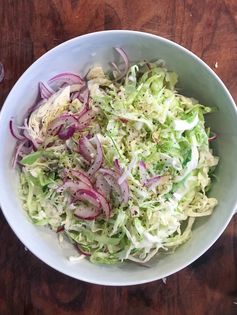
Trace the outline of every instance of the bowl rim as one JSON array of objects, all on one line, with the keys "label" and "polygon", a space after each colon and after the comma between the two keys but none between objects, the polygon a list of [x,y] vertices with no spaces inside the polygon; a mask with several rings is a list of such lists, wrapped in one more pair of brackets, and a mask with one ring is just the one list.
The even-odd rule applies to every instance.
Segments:
[{"label": "bowl rim", "polygon": [[[236,196],[235,206],[231,211],[221,230],[206,247],[184,263],[179,263],[176,268],[172,269],[173,270],[158,277],[154,276],[147,276],[146,279],[134,281],[97,281],[86,276],[80,274],[80,277],[77,277],[68,271],[56,266],[52,263],[45,260],[44,255],[42,255],[32,246],[28,246],[27,239],[23,239],[20,232],[20,229],[16,229],[13,221],[9,217],[2,197],[3,195],[2,190],[0,190],[0,206],[4,216],[12,230],[20,241],[39,259],[49,266],[63,274],[71,277],[75,279],[94,284],[112,286],[125,286],[142,284],[151,282],[162,279],[163,277],[167,277],[185,268],[195,261],[207,251],[217,240],[222,234],[226,228],[236,211],[237,205],[237,198]],[[76,41],[82,38],[91,38],[104,34],[122,34],[126,35],[128,34],[148,37],[152,39],[161,41],[161,42],[170,44],[183,52],[189,55],[208,71],[209,71],[225,92],[237,116],[237,109],[234,100],[226,86],[216,73],[204,61],[191,51],[179,44],[169,39],[153,34],[145,32],[129,30],[103,30],[77,36],[65,41],[49,50],[33,62],[23,73],[14,84],[4,102],[0,112],[0,122],[8,100],[18,86],[31,69],[43,59],[58,49]]]}]

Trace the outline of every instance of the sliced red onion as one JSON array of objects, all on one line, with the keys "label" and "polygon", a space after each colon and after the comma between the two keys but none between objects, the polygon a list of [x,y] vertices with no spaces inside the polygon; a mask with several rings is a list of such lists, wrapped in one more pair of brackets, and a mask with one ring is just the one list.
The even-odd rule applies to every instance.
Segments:
[{"label": "sliced red onion", "polygon": [[156,187],[160,185],[163,185],[169,181],[170,177],[171,176],[166,175],[162,176],[155,176],[158,177],[159,177],[159,179],[157,178],[157,180],[154,179],[156,178],[149,179],[153,181],[153,183],[148,186],[148,190],[151,190],[155,192]]},{"label": "sliced red onion", "polygon": [[97,192],[96,194],[98,199],[99,200],[102,207],[104,213],[107,219],[108,218],[109,218],[111,213],[111,209],[109,204],[105,197],[101,195],[101,194]]},{"label": "sliced red onion", "polygon": [[[75,115],[68,114],[64,114],[60,116],[53,121],[50,126],[49,131],[53,132],[53,134],[58,134],[60,138],[65,140],[70,138],[74,133],[77,130],[81,131],[88,125],[90,121],[95,115],[95,113],[87,109],[86,105],[85,105],[77,116]],[[70,125],[66,128],[60,128],[60,127],[65,124]]]},{"label": "sliced red onion", "polygon": [[121,195],[121,189],[119,184],[118,183],[118,176],[119,176],[115,171],[108,169],[104,168],[100,168],[98,171],[98,173],[101,173],[104,177],[104,178],[108,184],[111,188],[112,191],[116,191],[114,192],[119,196],[121,196],[121,200],[123,199]]},{"label": "sliced red onion", "polygon": [[122,58],[124,62],[124,67],[123,71],[119,71],[122,73],[116,78],[116,81],[122,79],[127,73],[129,66],[128,56],[127,55],[123,49],[118,47],[115,47],[115,50],[119,53]]},{"label": "sliced red onion", "polygon": [[97,134],[94,138],[96,142],[96,147],[97,151],[94,163],[93,164],[90,168],[87,173],[89,177],[90,177],[96,173],[98,171],[102,164],[103,160],[103,153],[101,144],[97,136]]},{"label": "sliced red onion", "polygon": [[155,183],[157,183],[158,184],[161,178],[161,176],[155,176],[147,180],[144,184],[147,188],[148,187]]},{"label": "sliced red onion", "polygon": [[[79,165],[83,167],[85,166],[89,166],[88,167],[92,164],[90,162],[85,159],[81,154],[78,158]],[[75,150],[77,153],[79,152]]]},{"label": "sliced red onion", "polygon": [[147,169],[147,167],[144,161],[140,160],[142,161],[139,161],[139,167],[144,168],[142,169]]},{"label": "sliced red onion", "polygon": [[77,120],[75,116],[70,114],[65,114],[61,115],[52,121],[52,122],[49,127],[49,131],[54,131],[58,129],[58,128],[64,124],[73,125],[77,126],[78,121]]},{"label": "sliced red onion", "polygon": [[82,182],[77,183],[69,180],[68,180],[63,184],[57,188],[57,192],[61,192],[67,189],[71,190],[74,194],[75,193],[79,190],[82,189],[90,189],[91,187],[86,184]]},{"label": "sliced red onion", "polygon": [[70,97],[71,101],[73,101],[78,98],[79,94],[79,92],[73,92]]},{"label": "sliced red onion", "polygon": [[147,180],[147,176],[148,176],[146,164],[145,165],[144,161],[139,161],[139,165],[138,163],[139,169],[140,179],[142,184],[146,184],[145,183]]},{"label": "sliced red onion", "polygon": [[73,170],[71,172],[72,175],[84,183],[90,187],[92,187],[92,184],[88,176],[81,171]]},{"label": "sliced red onion", "polygon": [[78,98],[82,103],[87,104],[88,104],[89,98],[89,90],[87,86],[85,86],[85,87],[81,89],[79,93]]},{"label": "sliced red onion", "polygon": [[102,174],[98,174],[96,178],[95,189],[103,196],[109,200],[110,198],[111,188],[112,188],[108,183],[105,178]]},{"label": "sliced red onion", "polygon": [[104,175],[109,175],[113,177],[117,176],[116,175],[116,173],[112,170],[105,168],[100,168],[98,172],[99,172]]},{"label": "sliced red onion", "polygon": [[77,191],[75,197],[80,200],[89,202],[92,205],[97,208],[101,208],[101,204],[96,192],[92,189],[81,189]]},{"label": "sliced red onion", "polygon": [[126,180],[120,185],[123,198],[124,203],[127,204],[129,200],[129,188],[127,180]]},{"label": "sliced red onion", "polygon": [[209,143],[210,142],[213,141],[217,138],[217,134],[213,132],[212,131],[212,136],[208,138]]},{"label": "sliced red onion", "polygon": [[114,165],[116,170],[120,175],[122,171],[122,170],[119,163],[118,159],[115,159],[114,161]]},{"label": "sliced red onion", "polygon": [[65,129],[61,128],[60,129],[58,133],[58,137],[63,140],[66,140],[72,137],[76,130],[75,126],[69,126]]},{"label": "sliced red onion", "polygon": [[[68,114],[63,114],[54,120],[50,125],[48,131],[55,135],[57,134],[60,139],[65,140],[66,140],[72,137],[76,130],[77,123],[78,123],[76,118],[72,115]],[[64,128],[64,124],[66,124],[69,126],[65,126]]]},{"label": "sliced red onion", "polygon": [[[124,180],[121,184],[120,186],[123,199],[124,203],[127,204],[129,200],[129,188],[127,180]],[[117,171],[120,176],[122,173],[122,169],[119,163],[118,159],[115,159],[114,163],[116,171]]]},{"label": "sliced red onion", "polygon": [[79,113],[78,115],[77,113],[77,119],[78,119],[88,112],[89,111],[89,107],[87,103],[83,103],[83,105]]},{"label": "sliced red onion", "polygon": [[49,84],[56,83],[57,83],[57,85],[61,86],[66,83],[69,85],[78,84],[84,84],[84,82],[80,76],[72,73],[64,72],[66,73],[61,73],[51,78],[48,82]]},{"label": "sliced red onion", "polygon": [[[84,104],[88,104],[89,98],[89,90],[86,84],[80,86],[81,87],[80,89],[72,88],[71,91],[71,99],[72,101],[76,99],[79,99],[80,102]],[[76,86],[75,84],[74,86]],[[80,85],[76,85],[78,86]]]},{"label": "sliced red onion", "polygon": [[0,63],[0,84],[3,80],[5,75],[4,67],[2,63]]},{"label": "sliced red onion", "polygon": [[[93,219],[97,216],[91,215],[89,215],[85,214],[86,217],[84,217],[84,211],[85,213],[91,210],[94,214],[95,210],[98,215],[102,212],[100,212],[101,206],[105,215],[107,219],[110,215],[111,211],[110,206],[108,202],[105,197],[98,192],[93,189],[85,184],[81,182],[77,184],[71,181],[67,181],[65,184],[60,187],[59,187],[57,191],[61,191],[67,188],[68,188],[77,194],[75,194],[76,199],[87,201],[93,205],[93,208],[84,206],[80,209],[81,214],[77,211],[78,217],[90,219],[89,218]],[[80,188],[84,185],[86,185],[82,188]]]},{"label": "sliced red onion", "polygon": [[81,139],[80,137],[78,148],[79,152],[86,160],[90,162],[95,158],[96,154],[96,150],[92,144],[90,142],[87,137],[82,137]]},{"label": "sliced red onion", "polygon": [[55,93],[56,92],[52,90],[49,86],[47,87],[43,82],[39,82],[39,89],[40,95],[42,99],[47,99]]},{"label": "sliced red onion", "polygon": [[119,76],[121,73],[121,72],[117,65],[113,62],[111,62],[111,64],[114,69],[118,74]]},{"label": "sliced red onion", "polygon": [[19,158],[20,153],[24,146],[27,142],[28,140],[26,139],[22,141],[17,147],[14,154],[12,162],[12,167],[15,168],[18,161],[18,156]]},{"label": "sliced red onion", "polygon": [[126,124],[126,122],[127,124],[129,120],[124,118],[119,118],[119,122],[120,121]]},{"label": "sliced red onion", "polygon": [[91,110],[87,110],[84,114],[80,116],[78,120],[78,124],[77,129],[81,131],[82,130],[86,128],[89,124],[92,119],[96,116],[96,113],[95,112]]},{"label": "sliced red onion", "polygon": [[131,173],[131,172],[134,167],[136,163],[136,160],[138,159],[134,158],[133,158],[129,164],[127,168],[119,178],[118,180],[118,184],[120,185],[128,178]]},{"label": "sliced red onion", "polygon": [[23,136],[19,134],[16,133],[13,127],[13,122],[12,118],[9,122],[9,128],[11,133],[14,138],[20,141],[21,141],[25,140],[25,136]]},{"label": "sliced red onion", "polygon": [[81,254],[87,256],[91,256],[91,253],[88,252],[83,249],[80,244],[76,244],[76,247]]},{"label": "sliced red onion", "polygon": [[56,233],[59,233],[64,231],[65,230],[64,226],[59,226],[56,231]]},{"label": "sliced red onion", "polygon": [[108,174],[105,174],[104,177],[108,184],[111,188],[111,190],[115,192],[117,195],[121,197],[121,200],[119,201],[123,200],[121,193],[121,187],[119,186],[117,180],[118,182],[118,176],[112,176]]},{"label": "sliced red onion", "polygon": [[77,218],[85,220],[93,220],[97,218],[101,213],[101,210],[95,207],[83,205],[83,206],[78,207],[75,211],[74,214]]}]

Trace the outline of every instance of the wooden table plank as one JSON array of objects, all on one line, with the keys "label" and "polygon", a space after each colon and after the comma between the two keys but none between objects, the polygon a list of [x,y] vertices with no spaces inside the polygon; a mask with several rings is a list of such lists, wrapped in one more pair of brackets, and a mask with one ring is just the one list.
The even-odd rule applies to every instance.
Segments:
[{"label": "wooden table plank", "polygon": [[[46,51],[60,43],[75,36],[104,29],[131,29],[143,31],[163,36],[183,45],[205,60],[223,80],[237,101],[237,0],[196,0],[148,0],[144,1],[132,0],[80,0],[0,0],[0,60],[5,66],[6,76],[0,87],[0,103],[1,105],[13,85],[26,68]],[[88,284],[66,277],[47,266],[27,251],[13,233],[2,215],[0,215],[0,237],[2,241],[0,255],[0,315],[38,315],[67,314],[106,315],[111,314],[146,315],[237,315],[237,309],[237,276],[237,218],[234,218],[223,235],[209,251],[189,267],[176,274],[169,277],[166,285],[161,281],[139,286],[123,287],[107,287]],[[217,61],[218,67],[214,67]]]}]

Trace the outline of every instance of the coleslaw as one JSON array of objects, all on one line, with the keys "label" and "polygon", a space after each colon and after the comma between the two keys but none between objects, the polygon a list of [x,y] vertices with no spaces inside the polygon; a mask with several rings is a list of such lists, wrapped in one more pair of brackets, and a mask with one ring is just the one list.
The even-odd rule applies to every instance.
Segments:
[{"label": "coleslaw", "polygon": [[158,253],[175,249],[190,238],[195,218],[211,215],[218,201],[214,198],[208,197],[207,193],[211,185],[211,177],[219,158],[213,155],[208,143],[217,137],[205,125],[204,115],[212,112],[211,108],[203,105],[193,98],[186,97],[178,93],[175,88],[178,78],[176,73],[167,70],[163,61],[150,62],[144,61],[130,66],[125,52],[120,48],[116,48],[123,61],[123,66],[112,63],[113,71],[107,75],[100,66],[93,66],[84,79],[74,73],[63,73],[55,76],[47,83],[39,82],[39,98],[25,118],[22,126],[18,126],[12,119],[9,128],[18,142],[12,165],[18,168],[20,180],[19,190],[23,205],[33,223],[37,225],[48,226],[57,233],[63,233],[78,249],[82,258],[87,257],[93,263],[111,264],[129,260],[144,264]]}]

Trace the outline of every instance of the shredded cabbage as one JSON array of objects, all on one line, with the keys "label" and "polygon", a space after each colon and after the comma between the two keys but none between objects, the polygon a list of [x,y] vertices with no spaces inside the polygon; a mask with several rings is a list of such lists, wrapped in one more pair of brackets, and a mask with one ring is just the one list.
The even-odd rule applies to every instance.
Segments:
[{"label": "shredded cabbage", "polygon": [[[112,264],[126,260],[144,263],[148,261],[159,252],[173,249],[187,241],[190,237],[195,218],[210,215],[217,203],[217,199],[208,197],[207,192],[211,185],[210,175],[218,162],[218,157],[213,156],[208,140],[208,132],[205,127],[204,114],[211,112],[211,108],[201,105],[197,100],[181,95],[174,89],[178,79],[176,73],[168,71],[161,62],[149,63],[142,62],[130,67],[126,77],[116,82],[99,67],[92,68],[87,77],[90,94],[90,106],[97,114],[94,120],[82,131],[75,132],[69,140],[64,141],[56,135],[49,134],[49,126],[60,114],[75,114],[83,107],[82,103],[77,99],[70,101],[70,86],[64,87],[52,96],[30,115],[27,128],[31,137],[39,140],[39,147],[29,154],[24,154],[21,160],[20,183],[20,191],[24,206],[33,222],[38,225],[48,226],[55,231],[62,226],[69,239],[78,244],[82,252],[86,252],[91,262],[95,263]],[[66,170],[87,170],[87,165],[75,148],[80,138],[88,133],[98,136],[103,152],[103,166],[109,169],[114,169],[114,162],[117,158],[123,171],[120,178],[120,185],[124,180],[128,181],[130,198],[127,204],[121,202],[116,195],[111,196],[112,211],[109,218],[100,216],[93,220],[83,220],[75,217],[74,212],[78,205],[72,202],[70,193],[58,191],[58,187],[63,184],[61,174]],[[140,160],[145,166],[143,170],[139,169]],[[148,181],[154,177],[158,177],[152,183]]]}]

